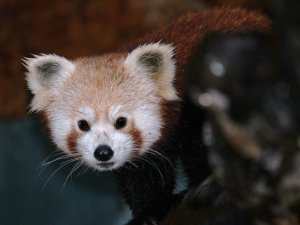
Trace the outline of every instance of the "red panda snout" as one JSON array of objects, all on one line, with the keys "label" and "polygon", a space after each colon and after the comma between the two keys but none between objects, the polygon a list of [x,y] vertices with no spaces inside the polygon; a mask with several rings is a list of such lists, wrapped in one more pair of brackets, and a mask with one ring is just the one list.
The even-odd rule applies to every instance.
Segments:
[{"label": "red panda snout", "polygon": [[110,147],[111,146],[105,145],[100,145],[95,149],[94,153],[94,157],[100,162],[106,162],[110,160],[113,156],[114,152],[113,151]]}]

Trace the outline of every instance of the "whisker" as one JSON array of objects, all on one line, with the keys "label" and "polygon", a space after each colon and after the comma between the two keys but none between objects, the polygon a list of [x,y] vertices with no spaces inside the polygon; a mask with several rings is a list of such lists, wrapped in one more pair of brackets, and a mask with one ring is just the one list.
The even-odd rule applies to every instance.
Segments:
[{"label": "whisker", "polygon": [[175,166],[176,168],[175,164],[176,166],[175,162],[172,162],[171,159],[162,152],[158,150],[152,149],[149,150],[152,152],[153,152],[161,157],[169,164],[175,174]]},{"label": "whisker", "polygon": [[62,165],[58,167],[48,178],[42,188],[42,192],[43,191],[50,180],[54,175],[55,174],[61,169],[67,165],[71,163],[72,163],[78,159],[72,159],[74,158],[70,159],[65,162],[61,164]]},{"label": "whisker", "polygon": [[[124,168],[130,170],[130,166],[129,168],[126,164],[122,164],[124,165],[120,166],[120,168]],[[128,161],[128,163],[129,163],[129,162]]]},{"label": "whisker", "polygon": [[55,161],[62,160],[68,158],[72,158],[72,156],[66,155],[64,156],[62,156],[52,160],[48,162],[43,163],[41,166],[42,167],[49,165],[52,163],[57,162]]},{"label": "whisker", "polygon": [[86,173],[89,168],[90,170],[90,167],[83,162],[81,171],[77,174],[77,178],[78,177],[85,174]]},{"label": "whisker", "polygon": [[65,181],[63,185],[63,187],[64,189],[66,185],[68,180],[77,169],[79,169],[82,164],[82,162],[80,161],[78,162],[77,162],[69,173],[68,176],[67,176]]},{"label": "whisker", "polygon": [[52,158],[55,157],[62,155],[63,155],[65,154],[61,151],[57,150],[53,152],[52,152],[38,165],[37,169],[41,169],[39,168],[42,167],[43,164]]},{"label": "whisker", "polygon": [[128,161],[129,164],[137,168],[138,168],[138,165],[131,161]]},{"label": "whisker", "polygon": [[156,153],[156,152],[150,149],[147,151],[147,154],[149,154],[155,157],[161,161],[164,167],[164,171],[167,171],[166,164],[166,162],[162,159],[164,158],[162,158],[157,154]]},{"label": "whisker", "polygon": [[164,161],[164,163],[168,163],[172,169],[173,173],[173,176],[176,172],[175,171],[175,166],[173,162],[165,155],[161,152],[154,149],[149,149],[150,151],[148,152],[150,152],[157,155],[158,156],[164,159],[163,163]]},{"label": "whisker", "polygon": [[162,157],[174,168],[174,165],[169,158],[160,151],[154,149],[150,149],[151,152],[154,152]]},{"label": "whisker", "polygon": [[59,157],[56,159],[51,161],[51,162],[47,163],[47,165],[42,165],[41,165],[39,169],[40,170],[37,176],[38,177],[45,171],[46,167],[47,166],[51,165],[50,164],[55,162],[56,161],[63,160],[67,158],[70,158],[68,157]]},{"label": "whisker", "polygon": [[140,159],[148,163],[154,167],[160,175],[162,179],[163,184],[164,186],[164,178],[158,166],[154,162],[149,159],[144,159],[146,158],[142,157]]}]

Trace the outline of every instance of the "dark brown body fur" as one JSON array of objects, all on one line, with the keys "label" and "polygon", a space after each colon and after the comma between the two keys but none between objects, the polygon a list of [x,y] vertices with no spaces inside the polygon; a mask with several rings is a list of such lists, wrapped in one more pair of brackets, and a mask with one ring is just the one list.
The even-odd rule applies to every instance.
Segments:
[{"label": "dark brown body fur", "polygon": [[[208,175],[209,171],[208,165],[206,161],[206,150],[201,141],[201,126],[204,119],[202,113],[197,109],[189,104],[185,97],[184,84],[183,80],[186,69],[191,59],[203,40],[209,33],[214,32],[230,33],[237,32],[260,32],[264,33],[270,30],[270,21],[264,16],[256,12],[239,9],[220,8],[207,11],[203,13],[191,13],[176,20],[169,25],[140,39],[129,43],[119,50],[121,52],[129,52],[141,45],[159,42],[165,44],[171,44],[175,47],[176,73],[175,86],[182,100],[170,102],[166,101],[161,103],[161,112],[164,119],[165,125],[162,131],[162,137],[155,145],[155,150],[163,152],[173,164],[178,156],[180,158],[190,181],[189,187],[201,182]],[[153,221],[160,221],[168,211],[172,204],[172,193],[174,186],[174,172],[172,166],[168,163],[146,155],[160,167],[165,167],[162,173],[163,177],[163,181],[160,174],[157,173],[156,169],[142,162],[135,162],[140,165],[137,169],[127,165],[130,169],[117,171],[116,175],[121,187],[126,200],[133,211],[134,217],[128,224],[154,224]]]}]

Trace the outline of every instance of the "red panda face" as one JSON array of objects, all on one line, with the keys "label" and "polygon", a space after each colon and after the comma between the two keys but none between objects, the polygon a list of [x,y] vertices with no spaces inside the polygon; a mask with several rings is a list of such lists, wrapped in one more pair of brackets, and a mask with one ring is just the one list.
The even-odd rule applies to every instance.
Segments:
[{"label": "red panda face", "polygon": [[172,58],[173,48],[168,45],[153,44],[140,47],[128,54],[110,54],[99,57],[83,58],[72,61],[53,55],[43,55],[26,61],[28,70],[27,77],[29,87],[35,96],[32,102],[32,110],[41,111],[46,115],[52,139],[58,147],[68,154],[74,155],[88,165],[99,170],[110,170],[118,168],[149,150],[161,137],[161,129],[165,125],[160,112],[161,102],[167,100],[171,101],[177,99],[176,89],[172,86],[175,73],[175,64]]}]

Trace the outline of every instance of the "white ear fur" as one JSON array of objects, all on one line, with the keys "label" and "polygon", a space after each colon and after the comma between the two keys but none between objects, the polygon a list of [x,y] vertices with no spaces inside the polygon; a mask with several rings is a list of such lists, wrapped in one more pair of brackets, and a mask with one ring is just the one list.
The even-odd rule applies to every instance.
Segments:
[{"label": "white ear fur", "polygon": [[137,76],[147,76],[154,80],[156,84],[157,84],[163,98],[167,100],[178,100],[177,92],[173,84],[175,77],[176,70],[175,61],[173,58],[174,52],[174,48],[172,45],[156,43],[136,47],[137,48],[130,52],[124,62],[124,67],[128,70],[129,74]]},{"label": "white ear fur", "polygon": [[24,58],[24,64],[28,71],[26,74],[27,83],[29,88],[34,95],[32,102],[32,109],[38,111],[43,109],[47,105],[49,97],[49,94],[54,93],[57,89],[63,82],[75,69],[75,65],[70,61],[63,57],[55,55],[37,55],[33,58]]}]

